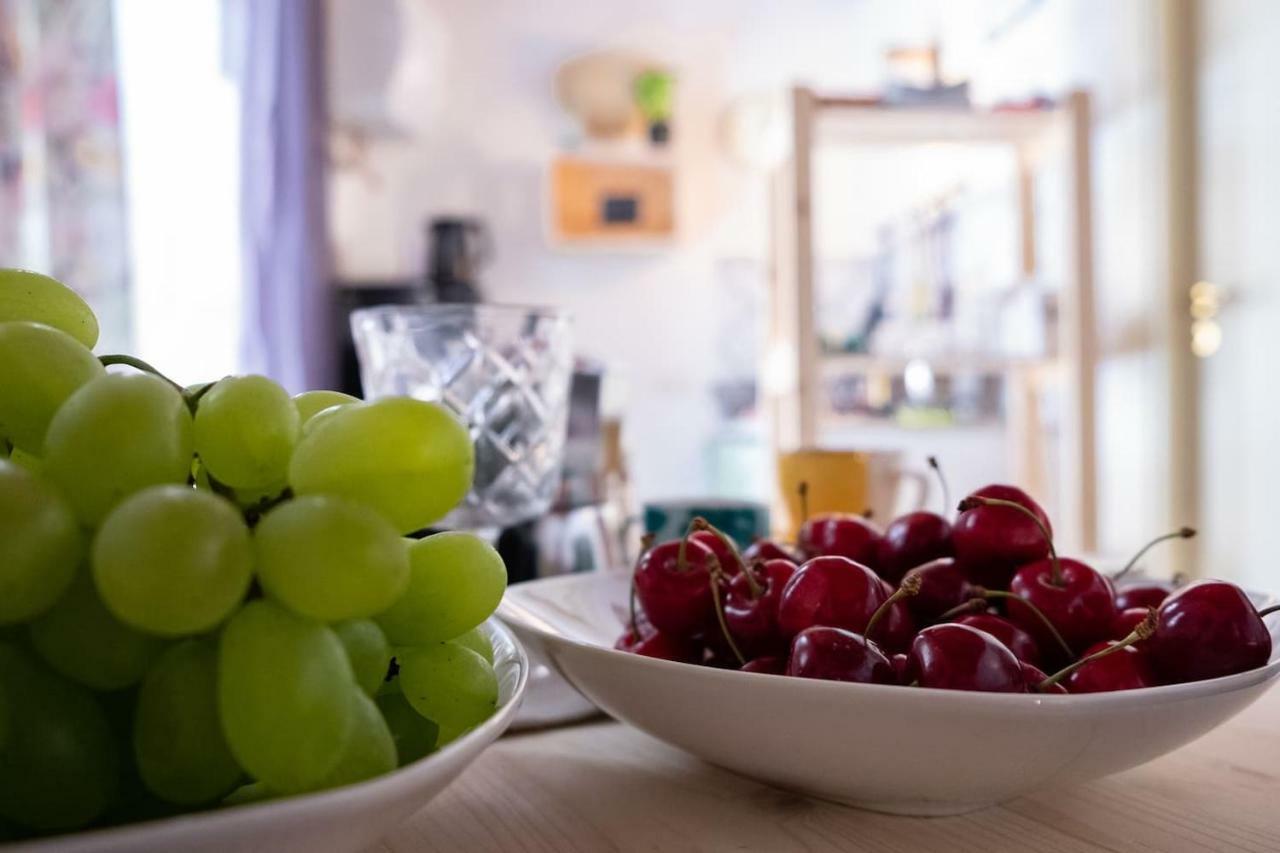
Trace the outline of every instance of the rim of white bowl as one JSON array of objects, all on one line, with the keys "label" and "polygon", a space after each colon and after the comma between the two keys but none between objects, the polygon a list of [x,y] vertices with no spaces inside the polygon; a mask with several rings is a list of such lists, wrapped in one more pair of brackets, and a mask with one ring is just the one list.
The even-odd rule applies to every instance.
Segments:
[{"label": "rim of white bowl", "polygon": [[[788,683],[802,682],[808,689],[853,695],[901,696],[904,700],[955,705],[988,706],[998,703],[1014,708],[1043,709],[1065,712],[1155,702],[1164,704],[1246,689],[1275,678],[1280,672],[1280,643],[1276,643],[1276,632],[1272,630],[1273,648],[1271,659],[1262,667],[1212,679],[1128,690],[1086,694],[1026,693],[1003,693],[846,682],[818,679],[787,678]],[[687,674],[697,671],[707,677],[741,684],[743,678],[778,679],[777,675],[711,667],[643,656],[547,630],[521,617],[516,601],[526,589],[540,586],[618,583],[619,576],[608,573],[588,573],[559,576],[529,581],[510,588],[496,614],[517,632],[527,630],[543,641],[570,645],[589,652],[612,656],[630,662],[622,665],[647,666]],[[1270,601],[1277,599],[1274,594],[1245,589],[1246,593],[1265,596]]]},{"label": "rim of white bowl", "polygon": [[483,723],[440,749],[409,764],[374,778],[332,789],[221,808],[217,806],[200,811],[109,827],[73,831],[0,845],[8,853],[74,853],[82,847],[88,850],[105,841],[134,836],[139,845],[147,843],[146,836],[166,834],[180,827],[195,831],[199,828],[267,813],[286,814],[305,812],[356,794],[371,794],[379,789],[392,786],[405,777],[418,773],[433,760],[458,752],[478,740],[496,740],[509,726],[519,708],[528,683],[530,665],[526,651],[512,629],[492,615],[483,625],[492,634],[497,634],[510,643],[512,654],[503,664],[517,667],[516,682],[507,700]]}]

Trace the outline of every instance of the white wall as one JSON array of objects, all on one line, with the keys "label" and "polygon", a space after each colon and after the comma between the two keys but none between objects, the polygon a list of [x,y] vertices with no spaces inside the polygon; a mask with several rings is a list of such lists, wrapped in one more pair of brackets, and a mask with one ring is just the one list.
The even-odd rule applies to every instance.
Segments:
[{"label": "white wall", "polygon": [[[797,80],[850,89],[869,89],[880,81],[880,51],[866,33],[866,4],[839,0],[801,2],[722,0],[496,2],[331,0],[332,82],[337,117],[376,114],[379,70],[391,74],[384,93],[389,113],[409,131],[407,139],[374,141],[365,168],[338,172],[332,188],[338,271],[347,278],[405,276],[420,270],[422,223],[434,213],[460,212],[482,215],[494,229],[499,254],[483,283],[494,300],[561,304],[573,308],[581,352],[601,358],[625,386],[625,426],[637,491],[643,497],[666,493],[696,494],[707,486],[703,449],[716,420],[707,388],[715,363],[715,262],[719,257],[767,257],[765,177],[735,169],[721,154],[717,128],[723,107],[738,93],[781,93]],[[569,127],[551,88],[556,67],[579,52],[617,46],[639,48],[676,67],[679,90],[674,145],[679,167],[682,244],[674,251],[646,254],[575,253],[552,250],[543,239],[545,170]],[[398,29],[399,59],[391,69],[385,58],[398,49],[387,43]]]},{"label": "white wall", "polygon": [[1276,158],[1274,141],[1280,129],[1280,86],[1274,72],[1276,44],[1280,42],[1280,4],[1264,0],[1214,0],[1203,4],[1200,19],[1198,85],[1200,136],[1199,167],[1201,275],[1223,287],[1227,298],[1218,319],[1223,333],[1220,351],[1198,364],[1201,419],[1200,496],[1202,571],[1204,575],[1230,578],[1264,589],[1276,589],[1279,573],[1274,556],[1280,456],[1275,447],[1280,425],[1280,405],[1274,391],[1275,365],[1280,362],[1280,289],[1280,255],[1276,250],[1276,224],[1280,216],[1280,162]]},{"label": "white wall", "polygon": [[[947,71],[973,74],[975,94],[986,101],[1082,86],[1093,90],[1097,114],[1095,176],[1099,333],[1107,354],[1099,374],[1101,533],[1103,549],[1120,551],[1165,524],[1162,500],[1151,499],[1162,483],[1163,374],[1152,316],[1163,281],[1158,57],[1154,0],[1053,0],[1037,5],[1015,0],[861,0],[649,0],[551,0],[547,2],[440,0],[330,0],[337,113],[375,115],[385,106],[409,132],[403,140],[372,141],[363,168],[336,175],[333,214],[339,271],[349,277],[407,276],[420,270],[420,225],[435,212],[482,214],[493,226],[500,253],[484,282],[493,299],[571,305],[577,316],[580,346],[626,379],[625,415],[636,485],[642,498],[664,492],[697,493],[705,484],[702,450],[715,422],[706,388],[714,368],[715,260],[721,257],[766,257],[768,232],[764,178],[736,169],[722,157],[716,136],[720,111],[730,98],[744,93],[782,93],[795,82],[851,91],[875,89],[882,79],[882,51],[888,44],[942,39]],[[543,242],[544,171],[567,128],[550,86],[557,64],[579,52],[611,46],[639,47],[675,65],[680,80],[675,137],[686,236],[678,250],[645,255],[564,253]],[[1024,7],[1022,20],[994,39],[991,30]]]}]

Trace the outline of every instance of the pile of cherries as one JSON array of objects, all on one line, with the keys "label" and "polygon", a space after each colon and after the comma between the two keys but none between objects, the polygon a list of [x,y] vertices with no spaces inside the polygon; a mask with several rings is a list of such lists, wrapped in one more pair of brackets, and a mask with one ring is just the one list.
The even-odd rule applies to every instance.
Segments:
[{"label": "pile of cherries", "polygon": [[1257,611],[1241,588],[1225,581],[1201,580],[1180,587],[1151,583],[1117,589],[1115,583],[1154,543],[1195,535],[1188,527],[1150,542],[1113,578],[1080,561],[1056,555],[1049,518],[1031,496],[1011,485],[991,485],[973,492],[960,503],[955,521],[924,511],[902,515],[882,530],[869,517],[822,513],[803,522],[795,550],[770,540],[758,540],[741,554],[731,540],[699,518],[683,539],[647,544],[634,569],[629,625],[615,648],[647,656],[744,671],[853,682],[999,692],[1102,692],[1209,679],[1260,667],[1269,660],[1272,642],[1262,618],[1280,607]]}]

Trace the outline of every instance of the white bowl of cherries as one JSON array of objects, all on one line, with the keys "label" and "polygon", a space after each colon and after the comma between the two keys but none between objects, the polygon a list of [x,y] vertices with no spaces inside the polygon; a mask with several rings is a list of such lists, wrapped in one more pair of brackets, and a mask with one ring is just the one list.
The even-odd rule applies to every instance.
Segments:
[{"label": "white bowl of cherries", "polygon": [[[982,808],[1040,788],[1094,778],[1136,766],[1201,736],[1252,703],[1280,673],[1267,623],[1273,599],[1222,581],[1197,581],[1180,587],[1106,575],[1053,551],[1050,522],[1035,500],[1016,487],[996,485],[968,495],[954,521],[924,511],[902,516],[883,529],[857,515],[817,515],[804,524],[796,550],[762,540],[741,553],[717,531],[697,521],[684,539],[648,545],[630,576],[599,574],[546,579],[510,588],[499,613],[525,642],[541,649],[577,689],[610,715],[725,768],[793,790],[880,811],[909,814],[953,814]],[[1185,528],[1161,540],[1194,535]]]}]

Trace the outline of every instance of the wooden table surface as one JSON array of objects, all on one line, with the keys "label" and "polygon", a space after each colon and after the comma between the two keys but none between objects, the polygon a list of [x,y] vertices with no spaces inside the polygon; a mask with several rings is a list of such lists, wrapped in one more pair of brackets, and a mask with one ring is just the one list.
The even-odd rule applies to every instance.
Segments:
[{"label": "wooden table surface", "polygon": [[574,853],[605,851],[995,851],[1250,851],[1257,853],[1280,851],[1280,690],[1274,690],[1234,720],[1191,745],[1137,769],[1086,784],[1041,792],[994,808],[957,817],[915,818],[881,815],[786,793],[715,768],[633,729],[605,720],[556,729],[511,735],[494,745],[439,797],[373,849],[385,853],[425,853],[431,851],[502,851]]}]

